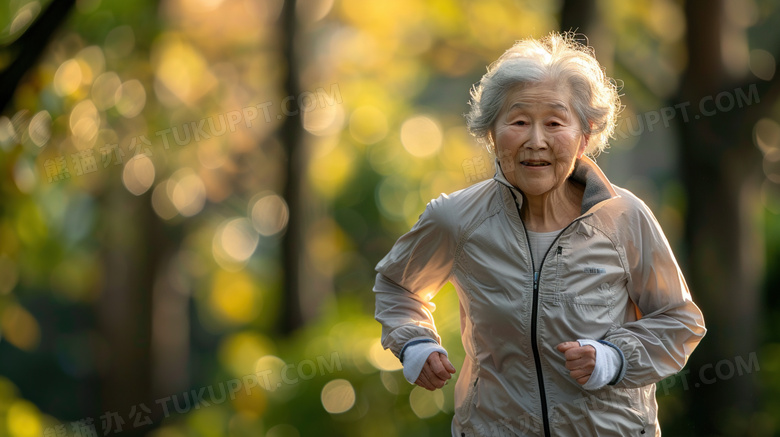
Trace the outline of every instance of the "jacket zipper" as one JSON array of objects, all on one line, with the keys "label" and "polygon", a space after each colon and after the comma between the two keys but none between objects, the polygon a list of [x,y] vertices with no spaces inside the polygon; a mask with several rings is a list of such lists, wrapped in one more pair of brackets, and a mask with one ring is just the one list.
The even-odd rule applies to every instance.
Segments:
[{"label": "jacket zipper", "polygon": [[[551,437],[544,380],[542,372],[540,354],[537,342],[537,326],[538,306],[540,274],[543,268],[545,260],[549,254],[551,248],[556,245],[561,235],[571,226],[584,217],[582,215],[567,225],[557,236],[546,252],[540,263],[539,272],[534,271],[534,261],[527,230],[522,220],[522,217],[516,196],[510,188],[510,194],[512,195],[520,221],[523,227],[528,247],[528,252],[531,259],[531,269],[533,273],[533,295],[531,329],[531,342],[540,394],[540,398],[544,432],[544,437]],[[558,247],[559,252],[560,254],[560,245]]]},{"label": "jacket zipper", "polygon": [[[540,355],[537,343],[537,324],[538,302],[539,280],[539,273],[534,272],[533,291],[532,321],[531,328],[531,342],[540,394],[544,432],[545,437],[550,437],[550,430],[547,407],[546,394],[542,372]],[[533,256],[531,253],[532,263],[533,265]],[[541,264],[540,269],[541,272]]]}]

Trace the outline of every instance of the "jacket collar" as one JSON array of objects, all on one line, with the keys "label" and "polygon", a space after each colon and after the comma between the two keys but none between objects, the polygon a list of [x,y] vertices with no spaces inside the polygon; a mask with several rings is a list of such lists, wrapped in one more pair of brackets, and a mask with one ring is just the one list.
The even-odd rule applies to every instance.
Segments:
[{"label": "jacket collar", "polygon": [[[583,157],[575,162],[575,166],[570,178],[584,185],[585,187],[581,209],[581,214],[585,214],[602,202],[619,196],[603,172],[593,160],[585,155]],[[500,166],[499,160],[496,157],[495,164],[496,172],[493,178],[497,182],[507,187],[514,192],[519,207],[522,207],[523,198],[522,192],[507,181]]]}]

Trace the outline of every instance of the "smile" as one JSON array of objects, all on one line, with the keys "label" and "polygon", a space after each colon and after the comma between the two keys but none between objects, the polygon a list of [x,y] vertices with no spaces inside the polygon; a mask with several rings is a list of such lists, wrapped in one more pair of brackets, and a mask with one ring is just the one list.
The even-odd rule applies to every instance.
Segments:
[{"label": "smile", "polygon": [[524,166],[531,167],[543,167],[551,165],[549,162],[545,161],[539,161],[533,160],[535,161],[523,161],[520,163]]}]

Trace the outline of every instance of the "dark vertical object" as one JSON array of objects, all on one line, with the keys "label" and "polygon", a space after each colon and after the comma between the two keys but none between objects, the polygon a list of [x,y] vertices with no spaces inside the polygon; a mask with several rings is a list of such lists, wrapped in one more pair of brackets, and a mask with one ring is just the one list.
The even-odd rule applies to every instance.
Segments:
[{"label": "dark vertical object", "polygon": [[[713,116],[700,115],[700,105],[706,98],[713,111],[719,93],[735,94],[735,88],[740,88],[747,94],[750,86],[756,87],[756,78],[732,78],[724,66],[722,39],[730,37],[723,31],[729,17],[724,16],[724,0],[687,0],[686,9],[688,67],[676,103],[687,107],[688,121],[678,120],[682,136],[680,165],[687,198],[685,240],[688,253],[684,263],[691,292],[704,313],[708,334],[692,356],[689,365],[691,387],[686,393],[697,435],[749,435],[751,415],[757,411],[758,387],[752,374],[734,378],[718,378],[718,365],[725,360],[733,364],[738,356],[746,361],[757,352],[760,323],[759,301],[763,262],[760,229],[754,229],[755,215],[760,212],[758,196],[761,181],[760,154],[752,144],[751,131],[760,113],[757,106],[719,111]],[[766,106],[765,83],[759,85],[762,108]],[[704,378],[717,378],[713,383],[701,380],[704,369]]]},{"label": "dark vertical object", "polygon": [[2,50],[16,56],[12,64],[0,73],[0,111],[5,110],[12,98],[20,81],[28,71],[36,62],[47,45],[54,33],[66,19],[76,0],[53,0],[46,9],[39,17],[24,33],[7,48]]},{"label": "dark vertical object", "polygon": [[612,74],[612,66],[614,62],[615,51],[614,42],[615,37],[607,26],[604,26],[600,19],[598,0],[565,0],[562,5],[560,13],[560,30],[566,32],[571,31],[576,33],[578,41],[593,48],[597,59],[606,70],[608,75]]},{"label": "dark vertical object", "polygon": [[301,217],[301,179],[304,174],[304,158],[300,145],[303,135],[300,110],[297,106],[297,98],[300,94],[300,90],[296,44],[296,0],[285,0],[282,15],[281,32],[283,36],[283,56],[287,64],[287,73],[284,85],[285,95],[296,97],[289,111],[294,114],[286,117],[281,129],[280,136],[282,143],[287,150],[286,179],[283,195],[289,209],[289,219],[287,229],[283,239],[283,313],[281,321],[281,331],[288,335],[303,324],[300,302],[300,259],[302,255],[302,241],[303,229]]},{"label": "dark vertical object", "polygon": [[[189,313],[191,286],[183,281],[180,263],[175,250],[180,244],[180,240],[171,241],[162,233],[161,224],[155,226],[157,242],[174,250],[163,250],[161,246],[158,252],[161,261],[152,293],[151,335],[152,393],[155,399],[162,399],[172,394],[184,392],[188,389],[190,382],[190,337],[191,325]],[[164,243],[170,241],[169,245]]]},{"label": "dark vertical object", "polygon": [[[134,408],[134,414],[161,420],[160,406],[154,403],[151,388],[152,358],[151,353],[152,331],[152,294],[157,278],[157,269],[162,263],[162,257],[169,252],[167,243],[162,231],[162,225],[151,207],[150,193],[138,197],[128,194],[117,180],[100,200],[105,216],[101,229],[102,234],[104,285],[101,295],[95,307],[99,332],[107,344],[109,359],[101,377],[103,411],[114,411],[126,418]],[[131,436],[143,435],[151,429],[147,426],[127,427],[126,433]],[[139,407],[143,403],[152,413],[148,414]]]},{"label": "dark vertical object", "polygon": [[567,0],[563,2],[561,10],[560,27],[561,31],[573,31],[587,35],[591,33],[595,16],[596,16],[597,8],[596,0]]},{"label": "dark vertical object", "polygon": [[[108,350],[95,350],[95,355],[106,358],[105,367],[101,369],[101,382],[100,409],[95,411],[83,411],[83,417],[93,417],[96,429],[101,430],[100,416],[107,412],[115,412],[125,419],[124,435],[133,436],[144,435],[151,427],[133,427],[136,416],[129,417],[131,410],[142,419],[148,416],[140,407],[142,403],[152,411],[151,418],[161,419],[150,393],[151,290],[156,276],[156,267],[160,262],[160,223],[152,210],[149,195],[138,198],[128,195],[119,182],[100,199],[101,211],[106,211],[106,219],[102,226],[102,242],[103,285],[99,299],[95,303],[96,326]],[[0,111],[8,107],[19,84],[27,73],[36,63],[56,31],[68,17],[76,0],[53,0],[35,22],[16,40],[3,50],[15,60],[0,73]]]}]

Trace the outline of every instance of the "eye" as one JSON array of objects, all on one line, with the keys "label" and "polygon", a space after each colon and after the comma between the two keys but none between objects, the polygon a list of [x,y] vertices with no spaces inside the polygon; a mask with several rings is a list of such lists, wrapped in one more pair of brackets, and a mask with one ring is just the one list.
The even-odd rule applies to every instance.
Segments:
[{"label": "eye", "polygon": [[515,121],[513,124],[520,126],[523,126],[528,124],[523,120],[517,120],[519,121]]}]

